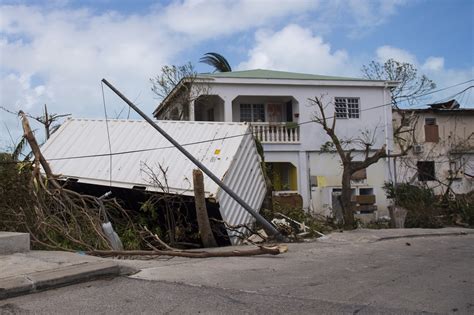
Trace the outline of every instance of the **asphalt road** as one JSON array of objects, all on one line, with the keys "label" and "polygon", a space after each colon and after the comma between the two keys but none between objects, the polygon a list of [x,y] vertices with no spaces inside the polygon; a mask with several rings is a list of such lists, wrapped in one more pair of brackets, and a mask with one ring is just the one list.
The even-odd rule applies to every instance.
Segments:
[{"label": "asphalt road", "polygon": [[174,259],[166,261],[128,262],[146,268],[131,278],[123,277],[96,281],[0,301],[0,314],[34,313],[63,314],[117,313],[194,314],[201,313],[224,314],[319,314],[323,313],[372,314],[450,313],[457,314],[474,314],[474,235],[465,235],[391,240],[372,243],[322,243],[290,244],[290,253],[274,257],[218,258],[197,260],[183,259]]}]

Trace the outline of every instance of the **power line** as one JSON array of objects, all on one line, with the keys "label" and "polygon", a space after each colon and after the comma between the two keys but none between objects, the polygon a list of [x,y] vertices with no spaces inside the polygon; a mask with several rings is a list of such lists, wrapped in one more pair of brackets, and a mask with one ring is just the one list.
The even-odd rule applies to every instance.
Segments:
[{"label": "power line", "polygon": [[[157,147],[153,148],[141,149],[99,154],[83,155],[66,157],[54,158],[47,159],[47,161],[56,161],[78,159],[88,158],[103,157],[110,157],[116,155],[121,155],[137,153],[176,148],[172,145],[169,146]],[[253,134],[253,132],[252,131],[245,133],[231,136],[227,136],[204,140],[181,144],[183,146],[190,146],[210,142],[229,139],[240,137]],[[418,98],[423,97],[427,95],[436,93],[458,86],[474,81],[473,79],[463,82],[459,83],[422,94],[418,95],[412,98]],[[387,106],[393,106],[392,102],[391,102],[362,109],[360,109],[360,112],[368,111]],[[314,120],[310,120],[295,124],[299,126],[311,123],[318,123]],[[6,162],[0,162],[0,164],[19,163],[14,161],[8,161]],[[464,92],[474,86],[470,86],[462,91],[455,94],[456,95]],[[326,119],[336,118],[335,114],[332,116],[327,116]]]}]

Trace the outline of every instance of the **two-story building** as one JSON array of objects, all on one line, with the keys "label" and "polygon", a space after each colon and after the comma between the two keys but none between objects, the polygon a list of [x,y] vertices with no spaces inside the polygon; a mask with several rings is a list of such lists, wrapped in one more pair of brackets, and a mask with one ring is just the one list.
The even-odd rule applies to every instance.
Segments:
[{"label": "two-story building", "polygon": [[406,109],[393,112],[394,125],[401,125],[414,131],[405,134],[409,139],[403,140],[412,142],[412,148],[406,156],[397,159],[395,171],[396,175],[395,180],[399,182],[423,185],[433,189],[436,194],[452,193],[457,194],[464,194],[472,191],[474,187],[474,108],[461,108],[456,99],[451,101],[431,105],[427,108],[421,109]]},{"label": "two-story building", "polygon": [[[339,206],[337,195],[341,192],[342,167],[338,155],[327,146],[329,138],[321,126],[312,121],[316,112],[309,99],[319,97],[327,105],[325,111],[330,121],[336,118],[336,133],[343,140],[353,140],[363,137],[370,137],[373,142],[372,150],[378,149],[385,144],[388,151],[392,148],[392,114],[390,104],[391,97],[390,90],[397,82],[378,81],[355,78],[337,77],[257,69],[253,70],[206,74],[199,75],[197,80],[191,80],[194,85],[207,86],[205,94],[187,99],[179,96],[185,93],[193,94],[188,86],[192,82],[184,78],[155,110],[153,115],[158,119],[180,119],[202,121],[248,122],[255,136],[262,143],[266,162],[271,170],[274,195],[297,193],[301,195],[304,208],[325,215],[331,215]],[[391,180],[389,161],[381,160],[363,172],[358,172],[353,182],[353,195],[369,195],[367,211],[378,209],[378,215],[386,215],[387,201],[382,187],[385,181]],[[362,157],[357,154],[358,148],[348,143],[348,147],[354,150],[355,160]]]}]

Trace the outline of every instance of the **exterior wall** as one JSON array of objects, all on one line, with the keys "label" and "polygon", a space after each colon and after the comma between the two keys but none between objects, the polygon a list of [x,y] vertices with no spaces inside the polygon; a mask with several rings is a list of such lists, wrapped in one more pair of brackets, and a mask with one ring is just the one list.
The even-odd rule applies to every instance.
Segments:
[{"label": "exterior wall", "polygon": [[[445,193],[447,185],[451,183],[451,189],[457,194],[468,193],[474,189],[474,180],[472,176],[474,175],[474,111],[450,110],[441,110],[439,111],[433,111],[407,112],[416,115],[410,127],[415,127],[414,137],[416,144],[422,148],[422,152],[416,153],[414,149],[410,150],[407,156],[398,159],[397,164],[397,182],[409,183],[419,185],[424,185],[435,190],[436,195]],[[418,176],[417,161],[434,161],[436,180],[424,181],[419,181]],[[435,118],[438,126],[439,136],[439,142],[425,142],[425,131],[424,127],[426,118]],[[400,114],[394,112],[394,124],[399,125],[401,120]]]}]

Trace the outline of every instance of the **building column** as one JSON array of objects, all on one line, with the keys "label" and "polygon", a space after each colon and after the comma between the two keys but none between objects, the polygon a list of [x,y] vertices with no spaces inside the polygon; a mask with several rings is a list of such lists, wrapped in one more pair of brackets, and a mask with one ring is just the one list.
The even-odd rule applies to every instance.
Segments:
[{"label": "building column", "polygon": [[298,157],[299,161],[298,165],[299,169],[298,171],[299,179],[299,193],[301,194],[303,201],[303,209],[308,210],[310,205],[310,198],[309,175],[309,168],[307,152],[305,151],[300,151]]},{"label": "building column", "polygon": [[232,122],[233,121],[232,108],[232,100],[235,98],[232,96],[226,95],[223,97],[224,101],[224,121],[228,122]]},{"label": "building column", "polygon": [[195,121],[195,106],[194,102],[196,101],[192,101],[190,102],[189,103],[189,121]]}]

